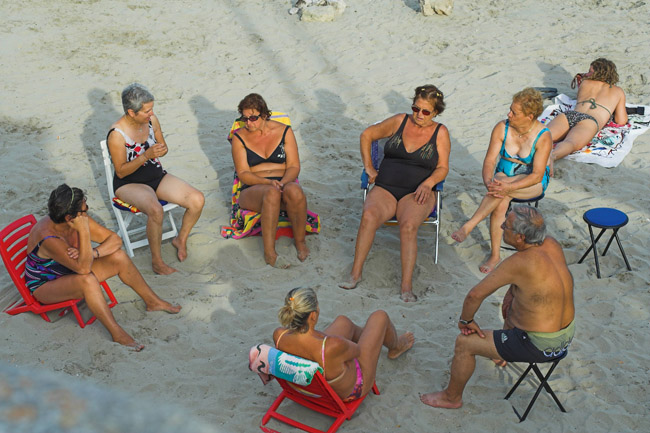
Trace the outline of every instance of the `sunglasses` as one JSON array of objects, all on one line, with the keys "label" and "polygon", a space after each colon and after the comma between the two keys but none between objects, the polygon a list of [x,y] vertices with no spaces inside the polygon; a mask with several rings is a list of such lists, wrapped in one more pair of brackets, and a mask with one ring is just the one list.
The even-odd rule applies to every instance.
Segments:
[{"label": "sunglasses", "polygon": [[259,115],[254,115],[247,117],[246,117],[242,115],[239,120],[245,123],[248,123],[248,121],[254,122],[258,120],[261,116]]},{"label": "sunglasses", "polygon": [[411,107],[413,112],[416,113],[423,112],[421,113],[425,116],[428,116],[432,114],[432,111],[424,109],[420,109],[422,108],[415,106],[417,105],[412,105],[412,107]]}]

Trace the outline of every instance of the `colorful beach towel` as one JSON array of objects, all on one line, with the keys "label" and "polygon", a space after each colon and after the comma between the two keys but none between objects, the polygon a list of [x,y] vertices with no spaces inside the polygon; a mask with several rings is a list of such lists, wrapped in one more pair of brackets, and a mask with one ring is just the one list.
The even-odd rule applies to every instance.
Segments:
[{"label": "colorful beach towel", "polygon": [[[242,184],[235,171],[232,190],[231,205],[230,226],[221,226],[221,233],[222,237],[227,238],[240,239],[249,236],[261,233],[261,214],[256,212],[239,208],[239,198],[242,188]],[[319,233],[321,225],[319,215],[307,209],[306,233]],[[272,112],[270,119],[277,121],[290,126],[291,124],[288,114],[280,112]],[[291,227],[291,223],[286,212],[282,210],[279,217],[278,228],[286,228]],[[235,132],[239,129],[245,126],[240,120],[236,119],[233,123],[227,139],[231,142]]]},{"label": "colorful beach towel", "polygon": [[[645,115],[632,114],[628,116],[628,125],[620,125],[610,122],[594,137],[588,146],[567,156],[566,159],[586,163],[594,163],[609,168],[618,166],[631,150],[635,138],[645,132],[650,126],[650,106],[625,104],[629,107],[645,107]],[[576,101],[564,94],[560,94],[555,99],[554,104],[548,106],[539,118],[540,122],[547,124],[559,114],[574,109]]]},{"label": "colorful beach towel", "polygon": [[249,369],[257,373],[264,384],[268,383],[274,377],[282,379],[299,385],[306,386],[310,384],[317,372],[323,373],[323,369],[317,363],[279,350],[265,344],[260,344],[251,348],[249,352]]}]

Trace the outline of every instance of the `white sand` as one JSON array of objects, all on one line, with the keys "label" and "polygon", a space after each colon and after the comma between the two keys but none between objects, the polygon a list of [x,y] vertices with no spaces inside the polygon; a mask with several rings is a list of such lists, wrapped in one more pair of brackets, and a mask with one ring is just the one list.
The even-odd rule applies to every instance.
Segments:
[{"label": "white sand", "polygon": [[[480,360],[465,393],[465,407],[453,412],[422,406],[417,395],[442,388],[447,383],[459,312],[466,292],[482,277],[477,268],[489,252],[488,229],[484,222],[462,246],[454,246],[449,236],[475,209],[483,193],[480,170],[491,129],[507,112],[512,94],[526,86],[551,86],[571,96],[570,79],[601,55],[615,61],[629,102],[650,104],[647,62],[649,4],[608,0],[456,2],[452,17],[423,17],[415,0],[391,1],[349,0],[345,13],[334,23],[305,23],[288,14],[289,1],[225,0],[193,2],[73,1],[1,1],[0,88],[0,226],[30,212],[43,217],[49,192],[62,181],[86,190],[92,215],[110,228],[117,228],[108,201],[99,143],[120,114],[119,91],[133,80],[148,85],[156,97],[156,110],[171,150],[162,165],[206,193],[206,208],[189,241],[190,257],[180,265],[169,242],[162,245],[165,258],[182,272],[163,277],[152,274],[148,249],[137,250],[134,261],[159,295],[184,305],[181,315],[145,314],[143,303],[117,279],[109,281],[121,303],[113,310],[120,324],[148,347],[141,353],[130,353],[110,342],[107,331],[98,323],[81,330],[70,316],[49,325],[33,314],[0,315],[3,337],[0,359],[11,364],[60,371],[151,399],[182,406],[226,432],[256,431],[262,415],[280,390],[276,382],[265,387],[246,366],[248,348],[259,342],[269,342],[277,311],[288,288],[310,285],[318,290],[324,323],[341,313],[362,321],[373,310],[386,309],[401,330],[413,330],[417,340],[413,350],[395,362],[381,358],[377,383],[383,395],[369,397],[344,432],[499,431],[648,431],[649,343],[649,229],[650,135],[641,136],[621,166],[611,169],[562,161],[541,205],[551,234],[563,244],[576,284],[577,333],[569,357],[559,366],[552,385],[570,413],[562,415],[548,396],[541,396],[528,421],[520,426],[504,396],[519,369],[497,369],[489,360]],[[358,135],[368,124],[408,109],[414,87],[426,83],[436,83],[446,95],[447,109],[439,119],[449,127],[452,139],[451,169],[446,183],[439,265],[433,265],[432,228],[423,228],[413,287],[421,302],[408,306],[398,299],[400,269],[397,229],[380,228],[365,268],[365,279],[357,290],[346,293],[335,286],[349,272],[360,211]],[[271,108],[291,113],[303,163],[301,182],[308,195],[309,207],[322,215],[323,233],[307,238],[313,254],[308,262],[283,271],[264,266],[260,239],[223,240],[218,228],[227,222],[233,168],[226,136],[240,99],[252,90],[263,94]],[[634,271],[627,271],[615,245],[602,262],[603,279],[597,280],[592,258],[575,265],[588,245],[584,211],[597,206],[613,206],[626,212],[631,219],[620,235]],[[501,289],[484,303],[477,317],[484,328],[499,327]],[[0,271],[0,299],[15,291],[7,274]],[[285,237],[278,242],[280,254],[295,255],[292,243]],[[513,399],[522,408],[531,392],[527,389]]]}]

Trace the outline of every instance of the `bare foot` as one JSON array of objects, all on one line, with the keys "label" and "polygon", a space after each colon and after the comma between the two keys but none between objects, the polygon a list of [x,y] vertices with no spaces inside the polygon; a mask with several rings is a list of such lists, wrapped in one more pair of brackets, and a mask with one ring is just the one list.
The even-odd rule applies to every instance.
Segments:
[{"label": "bare foot", "polygon": [[492,359],[492,360],[497,366],[502,367],[506,367],[507,365],[507,361],[500,359]]},{"label": "bare foot", "polygon": [[417,302],[418,297],[411,292],[413,291],[405,291],[401,292],[400,298],[405,302]]},{"label": "bare foot", "polygon": [[116,338],[115,337],[113,341],[122,345],[125,346],[131,350],[136,352],[140,352],[145,346],[139,343],[138,343],[131,337],[127,334],[125,332],[123,337]]},{"label": "bare foot", "polygon": [[152,264],[152,268],[155,273],[162,275],[168,275],[178,271],[176,269],[169,266],[163,262],[159,263],[161,264]]},{"label": "bare foot", "polygon": [[297,251],[297,255],[298,259],[302,262],[306,260],[310,253],[310,250],[309,250],[305,241],[301,241],[303,242],[296,242],[295,245]]},{"label": "bare foot", "polygon": [[357,278],[350,276],[350,278],[345,282],[338,284],[339,287],[348,290],[355,289],[357,285],[361,282],[361,277]]},{"label": "bare foot", "polygon": [[388,359],[395,359],[408,350],[413,346],[414,342],[414,336],[412,332],[407,332],[398,337],[397,347],[389,350],[388,353]]},{"label": "bare foot", "polygon": [[499,263],[500,261],[500,257],[494,258],[491,256],[489,259],[480,266],[479,267],[480,272],[487,274],[491,272]]},{"label": "bare foot", "polygon": [[273,256],[266,256],[265,254],[265,259],[266,263],[273,267],[280,269],[286,269],[290,267],[291,265],[289,261],[285,258],[276,254],[273,258]]},{"label": "bare foot", "polygon": [[158,311],[162,311],[166,312],[170,314],[175,314],[179,313],[182,308],[179,304],[172,304],[166,301],[161,300],[161,301],[155,304],[148,304],[146,310],[150,312]]},{"label": "bare foot", "polygon": [[145,346],[142,344],[138,343],[134,341],[133,343],[124,345],[127,347],[131,350],[135,352],[139,352],[143,350]]},{"label": "bare foot", "polygon": [[187,258],[187,254],[186,243],[181,241],[177,236],[172,240],[172,244],[177,250],[177,255],[180,262],[182,262]]},{"label": "bare foot", "polygon": [[459,230],[458,230],[453,233],[452,232],[451,238],[460,243],[464,241],[466,238],[468,234],[465,230],[463,225]]},{"label": "bare foot", "polygon": [[450,401],[445,398],[444,391],[434,393],[424,394],[420,396],[420,400],[425,404],[435,407],[451,409],[456,409],[462,407],[463,404],[462,399],[458,402],[454,402]]}]

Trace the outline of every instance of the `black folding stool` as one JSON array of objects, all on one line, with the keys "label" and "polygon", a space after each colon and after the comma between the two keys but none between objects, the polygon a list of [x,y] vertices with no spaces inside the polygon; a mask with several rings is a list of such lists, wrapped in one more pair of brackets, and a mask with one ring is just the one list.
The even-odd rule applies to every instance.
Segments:
[{"label": "black folding stool", "polygon": [[[584,213],[583,218],[588,225],[589,232],[591,240],[591,245],[577,263],[582,263],[591,250],[593,250],[597,274],[597,278],[601,278],[600,268],[597,254],[596,245],[603,234],[607,229],[612,229],[613,233],[608,242],[602,254],[604,257],[615,237],[628,270],[632,270],[622,246],[618,234],[618,230],[627,224],[629,220],[628,216],[623,212],[619,210],[611,208],[595,208],[589,210]],[[594,238],[592,226],[602,229],[595,239]]]},{"label": "black folding stool", "polygon": [[551,361],[544,362],[546,363],[552,363],[545,376],[543,375],[537,364],[539,363],[530,363],[526,369],[505,397],[507,401],[532,369],[540,383],[533,397],[523,415],[520,415],[514,406],[512,406],[521,423],[525,420],[532,408],[543,387],[546,391],[553,399],[559,408],[564,414],[566,411],[553,391],[548,383],[549,378],[561,360],[565,358],[569,350],[565,350],[563,355]]}]

